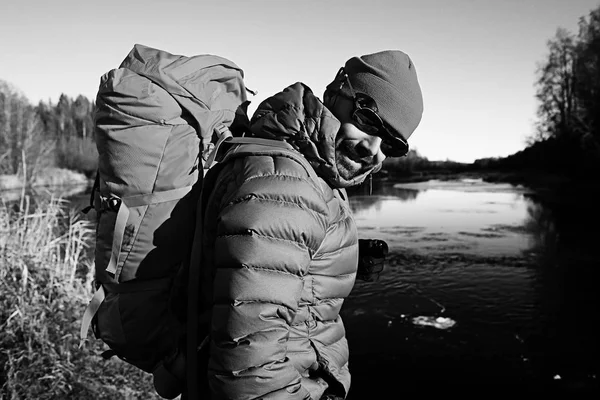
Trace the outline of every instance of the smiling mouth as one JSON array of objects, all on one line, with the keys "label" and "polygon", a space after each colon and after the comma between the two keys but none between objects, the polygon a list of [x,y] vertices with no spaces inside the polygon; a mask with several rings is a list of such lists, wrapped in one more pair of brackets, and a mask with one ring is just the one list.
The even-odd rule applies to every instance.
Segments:
[{"label": "smiling mouth", "polygon": [[351,171],[355,174],[361,174],[373,168],[372,164],[360,159],[354,159],[351,155],[345,154],[341,154],[341,165],[344,165],[346,170]]},{"label": "smiling mouth", "polygon": [[363,158],[360,157],[353,152],[352,153],[346,154],[345,157],[352,163],[358,166],[362,170],[366,170],[371,168],[375,166],[374,162],[374,158],[371,157]]},{"label": "smiling mouth", "polygon": [[347,155],[345,156],[348,161],[349,162],[361,168],[362,168],[365,166],[363,162],[359,159],[358,160],[349,155]]},{"label": "smiling mouth", "polygon": [[363,165],[364,164],[369,164],[369,162],[365,161],[356,151],[355,145],[352,143],[348,142],[344,142],[341,147],[341,152],[343,156],[349,160],[353,161],[355,163]]}]

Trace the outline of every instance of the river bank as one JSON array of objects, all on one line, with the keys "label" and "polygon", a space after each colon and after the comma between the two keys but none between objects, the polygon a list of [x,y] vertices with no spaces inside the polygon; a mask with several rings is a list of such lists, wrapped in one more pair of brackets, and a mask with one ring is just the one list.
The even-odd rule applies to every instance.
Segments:
[{"label": "river bank", "polygon": [[49,193],[56,197],[65,198],[82,192],[92,185],[92,181],[83,174],[72,170],[57,168],[47,168],[39,173],[30,185],[26,185],[22,178],[17,175],[0,175],[0,200],[6,202],[18,201],[25,194]]},{"label": "river bank", "polygon": [[[47,168],[37,174],[30,186],[35,187],[64,186],[68,186],[85,185],[90,184],[90,179],[83,174],[79,172],[67,169],[51,167],[53,168]],[[0,190],[4,191],[13,190],[21,190],[26,185],[23,180],[23,178],[17,175],[0,175]]]},{"label": "river bank", "polygon": [[[481,179],[489,183],[497,182],[528,186],[532,189],[552,189],[572,179],[565,175],[532,171],[512,171],[490,170],[462,171],[442,170],[440,171],[418,171],[406,176],[395,176],[391,174],[381,175],[382,179],[397,181],[400,183],[413,182],[422,182],[430,180],[443,180]],[[377,175],[373,178],[377,179]]]}]

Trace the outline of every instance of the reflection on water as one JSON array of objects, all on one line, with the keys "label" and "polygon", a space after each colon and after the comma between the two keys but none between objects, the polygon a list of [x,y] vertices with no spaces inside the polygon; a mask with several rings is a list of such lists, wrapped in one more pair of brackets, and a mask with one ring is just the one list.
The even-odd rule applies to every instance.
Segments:
[{"label": "reflection on water", "polygon": [[421,191],[416,188],[391,187],[385,195],[367,196],[354,196],[351,203],[358,226],[365,232],[372,230],[394,247],[425,251],[447,251],[453,249],[481,255],[501,254],[512,255],[517,254],[529,248],[529,237],[525,229],[525,220],[528,214],[528,204],[523,194],[511,192],[466,192],[441,188],[431,188]]},{"label": "reflection on water", "polygon": [[554,259],[556,255],[556,250],[558,246],[558,232],[555,225],[552,213],[548,208],[532,201],[527,204],[527,217],[524,223],[525,230],[529,233],[529,238],[530,242],[529,251],[533,253],[541,256],[548,260]]},{"label": "reflection on water", "polygon": [[[597,347],[599,314],[597,310],[597,257],[590,235],[571,221],[575,218],[598,221],[598,211],[593,207],[542,204],[521,188],[465,181],[402,185],[389,184],[376,190],[372,195],[355,195],[350,198],[360,236],[367,238],[381,238],[389,242],[390,256],[386,269],[377,283],[357,283],[343,310],[354,359],[354,399],[368,393],[368,382],[374,371],[390,375],[388,389],[392,392],[400,375],[405,377],[404,386],[407,391],[413,385],[438,383],[461,390],[474,388],[473,382],[507,390],[520,388],[586,390],[597,387],[599,353]],[[445,330],[413,323],[421,315],[432,321],[438,317],[449,318],[457,324]]]}]

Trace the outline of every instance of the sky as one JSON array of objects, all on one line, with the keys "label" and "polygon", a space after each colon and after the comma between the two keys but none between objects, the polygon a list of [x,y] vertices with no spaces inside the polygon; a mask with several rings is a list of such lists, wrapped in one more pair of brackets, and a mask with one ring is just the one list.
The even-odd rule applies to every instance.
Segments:
[{"label": "sky", "polygon": [[578,19],[600,5],[600,0],[296,0],[187,0],[108,0],[96,1],[74,0],[5,0],[0,8],[0,78],[16,87],[35,105],[41,100],[56,102],[62,93],[74,98],[81,94],[93,101],[102,75],[118,66],[136,43],[182,55],[215,54],[229,59],[244,69],[246,86],[259,92],[251,100],[251,113],[266,98],[299,81],[305,83],[321,98],[325,87],[348,58],[388,49],[403,50],[413,60],[424,97],[424,113],[421,123],[409,140],[411,147],[430,160],[448,160],[468,162],[487,157],[505,157],[524,148],[528,137],[534,133],[537,105],[534,86],[537,65],[547,56],[547,42],[560,26],[576,33]]}]

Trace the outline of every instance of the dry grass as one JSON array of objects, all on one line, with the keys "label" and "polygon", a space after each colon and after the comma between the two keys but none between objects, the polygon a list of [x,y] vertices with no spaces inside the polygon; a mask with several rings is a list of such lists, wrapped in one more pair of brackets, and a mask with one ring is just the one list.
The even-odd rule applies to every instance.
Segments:
[{"label": "dry grass", "polygon": [[104,349],[99,341],[93,340],[81,350],[77,345],[81,317],[92,292],[92,264],[86,257],[86,247],[93,243],[93,226],[87,221],[79,218],[73,211],[69,212],[64,201],[52,198],[35,205],[26,197],[20,203],[0,204],[0,399],[159,399],[153,392],[150,376],[117,359],[106,361],[97,355]]}]

